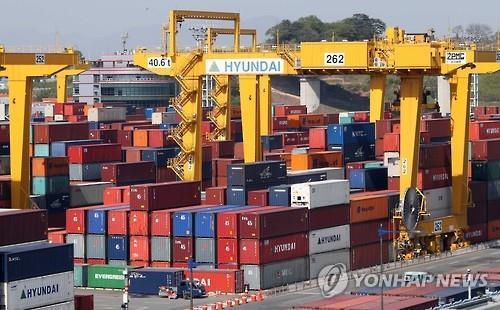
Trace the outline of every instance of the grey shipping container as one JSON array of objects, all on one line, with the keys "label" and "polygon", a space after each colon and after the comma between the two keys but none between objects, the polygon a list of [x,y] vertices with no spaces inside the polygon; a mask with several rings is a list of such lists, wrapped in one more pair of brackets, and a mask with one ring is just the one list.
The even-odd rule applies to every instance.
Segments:
[{"label": "grey shipping container", "polygon": [[71,199],[70,206],[72,207],[94,205],[98,205],[103,203],[103,193],[105,188],[112,186],[112,183],[108,182],[93,182],[89,183],[85,183],[75,184],[70,185],[70,191]]},{"label": "grey shipping container", "polygon": [[69,164],[69,172],[70,180],[75,181],[84,181],[101,180],[101,173],[102,163],[89,163],[87,164]]},{"label": "grey shipping container", "polygon": [[127,263],[129,263],[125,260],[108,260],[108,265],[117,266],[127,266]]},{"label": "grey shipping container", "polygon": [[74,286],[77,287],[86,287],[88,282],[88,264],[74,264]]},{"label": "grey shipping container", "polygon": [[0,158],[0,175],[6,175],[10,174],[10,155],[1,155]]},{"label": "grey shipping container", "polygon": [[167,262],[171,261],[171,241],[170,237],[151,237],[151,260],[154,261],[163,261]]},{"label": "grey shipping container", "polygon": [[215,263],[216,261],[216,244],[215,239],[211,238],[196,238],[195,243],[195,258],[196,262],[207,263]]},{"label": "grey shipping container", "polygon": [[54,274],[44,276],[9,282],[0,283],[0,308],[8,310],[29,309],[73,300],[74,296],[73,286],[74,287],[73,271]]},{"label": "grey shipping container", "polygon": [[286,261],[281,261],[263,265],[241,265],[240,269],[244,271],[244,283],[249,285],[249,288],[253,290],[262,289],[267,289],[303,281],[309,277],[309,269],[308,265],[309,261],[307,257],[303,257]]},{"label": "grey shipping container", "polygon": [[73,243],[74,247],[74,257],[77,258],[85,258],[85,236],[81,234],[67,234],[66,237],[66,243],[68,244]]},{"label": "grey shipping container", "polygon": [[309,273],[310,271],[309,278],[312,279],[316,279],[318,275],[322,268],[329,265],[333,265],[339,263],[343,263],[346,267],[346,271],[350,270],[350,249],[343,249],[339,250],[310,255],[309,258]]},{"label": "grey shipping container", "polygon": [[313,254],[325,252],[333,251],[350,247],[350,225],[343,225],[317,230],[313,230],[309,232],[309,254]]},{"label": "grey shipping container", "polygon": [[88,234],[90,235],[86,235],[86,242],[87,258],[100,259],[105,259],[106,257],[106,239],[107,241],[106,235],[98,235]]},{"label": "grey shipping container", "polygon": [[67,301],[69,302],[60,303],[42,307],[37,308],[37,310],[74,310],[75,308],[75,306],[74,301]]}]

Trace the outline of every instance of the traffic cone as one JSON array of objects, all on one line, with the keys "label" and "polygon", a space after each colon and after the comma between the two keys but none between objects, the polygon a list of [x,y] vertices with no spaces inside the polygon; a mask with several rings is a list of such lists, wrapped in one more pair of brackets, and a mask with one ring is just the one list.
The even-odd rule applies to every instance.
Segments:
[{"label": "traffic cone", "polygon": [[263,295],[261,290],[260,289],[257,295],[257,301],[263,301]]},{"label": "traffic cone", "polygon": [[215,309],[218,310],[222,310],[223,308],[223,303],[221,302],[217,302],[216,305]]}]

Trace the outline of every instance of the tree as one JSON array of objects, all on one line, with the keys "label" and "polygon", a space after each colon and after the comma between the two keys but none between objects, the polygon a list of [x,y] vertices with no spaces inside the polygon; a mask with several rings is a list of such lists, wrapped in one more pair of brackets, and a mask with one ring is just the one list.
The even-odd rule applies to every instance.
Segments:
[{"label": "tree", "polygon": [[491,40],[493,33],[492,29],[489,25],[477,23],[473,23],[468,25],[465,30],[466,35],[468,39],[474,42],[487,42]]},{"label": "tree", "polygon": [[453,27],[451,31],[453,35],[454,39],[459,40],[463,38],[464,34],[464,30],[462,25],[458,25],[458,26]]}]

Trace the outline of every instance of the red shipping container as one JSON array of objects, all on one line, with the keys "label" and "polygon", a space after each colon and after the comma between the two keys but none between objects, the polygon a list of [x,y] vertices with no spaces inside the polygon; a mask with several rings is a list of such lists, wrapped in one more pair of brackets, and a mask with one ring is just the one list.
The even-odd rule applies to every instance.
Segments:
[{"label": "red shipping container", "polygon": [[123,148],[125,151],[126,162],[137,162],[142,161],[141,156],[141,152],[142,148],[130,147],[131,148],[127,147],[128,148]]},{"label": "red shipping container", "polygon": [[451,165],[451,147],[449,143],[442,143],[438,144],[437,143],[433,144],[424,144],[420,145],[419,162],[419,168],[433,168],[449,166]]},{"label": "red shipping container", "polygon": [[118,130],[112,129],[98,129],[94,130],[89,130],[89,138],[92,139],[99,139],[103,140],[103,143],[118,143]]},{"label": "red shipping container", "polygon": [[350,223],[356,223],[375,220],[380,219],[384,219],[388,218],[389,212],[388,199],[388,195],[380,195],[368,193],[360,193],[351,195],[350,212]]},{"label": "red shipping container", "polygon": [[376,139],[375,142],[375,155],[378,159],[378,157],[382,157],[383,159],[384,153],[384,139]]},{"label": "red shipping container", "polygon": [[238,258],[239,246],[239,242],[238,244],[239,239],[231,238],[217,238],[217,263],[238,264],[239,262]]},{"label": "red shipping container", "polygon": [[[145,125],[150,125],[151,123],[151,121],[143,120],[145,121],[142,120],[138,121],[130,121],[124,122],[112,123],[111,128],[113,129],[124,130],[125,128],[125,127]],[[129,129],[125,129],[128,130],[132,130],[135,128],[131,128]]]},{"label": "red shipping container", "polygon": [[69,166],[68,157],[32,157],[31,160],[31,175],[36,176],[47,177],[54,176],[69,175]]},{"label": "red shipping container", "polygon": [[112,205],[104,206],[98,205],[100,206],[92,206],[77,208],[66,209],[66,229],[69,234],[84,234],[86,231],[86,210],[102,208],[116,206],[118,205]]},{"label": "red shipping container", "polygon": [[399,191],[400,189],[400,184],[399,177],[392,177],[388,178],[388,190],[394,190]]},{"label": "red shipping container", "polygon": [[375,126],[376,135],[376,139],[382,139],[386,133],[389,133],[393,132],[393,125],[398,124],[399,124],[400,120],[398,119],[382,119],[384,120],[380,120],[376,121]]},{"label": "red shipping container", "polygon": [[464,232],[464,238],[470,242],[474,244],[475,243],[479,243],[484,242],[488,240],[488,225],[485,223],[478,223],[480,224],[469,225],[469,226]]},{"label": "red shipping container", "polygon": [[227,187],[228,183],[227,185],[227,177],[217,177],[216,181],[216,185],[220,187],[220,186],[225,187]]},{"label": "red shipping container", "polygon": [[298,142],[297,144],[300,145],[309,146],[309,133],[308,129],[305,131],[303,131],[297,132]]},{"label": "red shipping container", "polygon": [[[237,211],[231,211],[221,212],[217,213],[217,236],[220,238],[237,238],[239,235],[239,217],[242,212],[247,212],[256,211],[260,210],[260,207],[254,207],[256,208],[251,208],[243,210]],[[272,207],[270,206],[266,208],[273,208],[275,209],[279,207]]]},{"label": "red shipping container", "polygon": [[94,310],[94,296],[92,295],[82,295],[78,294],[74,296],[74,298],[75,310]]},{"label": "red shipping container", "polygon": [[234,141],[228,140],[226,141],[214,141],[209,143],[212,147],[212,158],[233,158],[234,156]]},{"label": "red shipping container", "polygon": [[103,196],[103,204],[105,205],[121,203],[129,203],[130,197],[130,186],[122,186],[118,187],[109,187],[104,189]]},{"label": "red shipping container", "polygon": [[227,176],[227,169],[228,165],[240,163],[243,163],[243,160],[239,159],[227,158],[217,158],[216,160],[215,158],[217,165],[217,177],[223,177]]},{"label": "red shipping container", "polygon": [[450,137],[451,135],[451,126],[450,119],[448,118],[442,118],[438,119],[431,119],[421,120],[421,126],[420,131],[425,131],[429,132],[431,138],[435,138]]},{"label": "red shipping container", "polygon": [[167,268],[171,267],[171,263],[169,262],[161,262],[153,261],[150,263],[151,267],[158,268]]},{"label": "red shipping container", "polygon": [[129,247],[130,260],[133,261],[149,261],[150,259],[150,241],[148,237],[146,236],[130,236]]},{"label": "red shipping container", "polygon": [[66,232],[65,230],[60,228],[52,229],[49,228],[48,233],[48,240],[50,243],[59,244],[64,244],[65,242],[65,238]]},{"label": "red shipping container", "polygon": [[95,163],[104,162],[121,161],[121,144],[96,144],[94,145],[86,145],[70,146],[68,150],[69,163]]},{"label": "red shipping container", "polygon": [[258,265],[283,260],[307,256],[309,244],[308,237],[308,233],[300,233],[267,239],[240,239],[239,254],[240,264],[254,264]]},{"label": "red shipping container", "polygon": [[106,264],[106,260],[104,259],[87,259],[87,264],[92,265],[102,265]]},{"label": "red shipping container", "polygon": [[421,169],[418,171],[417,180],[417,187],[421,189],[431,189],[435,188],[451,186],[451,171],[450,167],[438,167],[440,168]]},{"label": "red shipping container", "polygon": [[112,210],[108,212],[108,227],[107,234],[112,235],[128,235],[128,226],[130,209],[123,209],[121,210]]},{"label": "red shipping container", "polygon": [[267,208],[250,212],[243,212],[239,217],[239,234],[240,238],[256,238],[261,239],[307,231],[308,229],[308,210],[305,208],[278,207],[273,209]]},{"label": "red shipping container", "polygon": [[274,115],[277,116],[284,116],[300,114],[307,114],[307,106],[303,105],[276,105],[272,108],[274,108]]},{"label": "red shipping container", "polygon": [[369,122],[370,120],[370,112],[368,111],[358,111],[354,112],[354,121],[357,122]]},{"label": "red shipping container", "polygon": [[130,200],[131,210],[149,210],[149,211],[174,208],[192,205],[199,205],[201,201],[200,194],[200,183],[195,181],[180,181],[178,182],[171,182],[152,184],[135,185],[131,186],[131,195]]},{"label": "red shipping container", "polygon": [[200,205],[196,206],[193,206],[181,208],[162,210],[155,211],[151,212],[150,219],[150,225],[151,235],[156,236],[170,236],[172,228],[172,219],[171,217],[172,213],[181,211],[190,210],[190,211],[207,207],[207,205]]},{"label": "red shipping container", "polygon": [[226,203],[226,187],[211,187],[206,189],[206,202],[207,204],[220,205],[225,205]]},{"label": "red shipping container", "polygon": [[261,190],[249,191],[247,195],[248,196],[247,200],[247,204],[249,205],[258,206],[267,206],[268,204],[269,189],[266,189],[265,190]]},{"label": "red shipping container", "polygon": [[128,265],[139,268],[143,268],[151,266],[150,265],[150,261],[136,260],[132,260],[134,261],[129,261],[129,263]]},{"label": "red shipping container", "polygon": [[327,146],[327,128],[325,127],[317,127],[315,128],[310,128],[309,133],[309,144],[310,148],[326,150]]},{"label": "red shipping container", "polygon": [[309,210],[309,230],[314,230],[337,226],[344,225],[349,223],[350,208],[349,204],[344,204],[342,205],[337,205],[325,207],[318,208],[314,208]]},{"label": "red shipping container", "polygon": [[63,105],[63,109],[64,115],[68,116],[71,115],[84,115],[84,104],[79,104],[74,103],[70,104],[65,104]]},{"label": "red shipping container", "polygon": [[283,132],[285,133],[281,133],[282,137],[282,144],[283,146],[288,145],[295,145],[299,144],[299,139],[298,132]]},{"label": "red shipping container", "polygon": [[325,125],[332,124],[338,124],[339,122],[339,113],[327,113],[329,114],[324,114],[325,118]]},{"label": "red shipping container", "polygon": [[[382,228],[386,230],[390,230],[390,224],[388,219],[384,219],[382,220],[378,220],[366,222],[356,223],[350,225],[350,246],[353,247],[374,243],[380,240],[378,234],[376,233],[380,227],[380,224],[382,224]],[[393,236],[392,234],[386,234],[383,236],[383,240],[392,240]]]},{"label": "red shipping container", "polygon": [[400,148],[400,134],[398,133],[387,133],[384,135],[383,142],[383,148],[384,152],[389,152],[393,151],[395,152],[399,152]]},{"label": "red shipping container", "polygon": [[64,114],[64,103],[54,103],[53,106],[53,113],[56,114]]},{"label": "red shipping container", "polygon": [[[380,252],[381,250],[379,242],[374,243],[351,248],[351,253],[350,257],[351,261],[351,270],[355,270],[368,267],[380,265]],[[389,241],[385,241],[382,245],[382,257],[383,263],[389,262],[389,247],[393,244]]]},{"label": "red shipping container", "polygon": [[119,186],[126,185],[141,183],[151,183],[155,181],[156,177],[156,167],[154,162],[148,161],[141,161],[143,162],[125,163],[115,163],[103,164],[101,170],[101,177],[102,181],[106,182],[110,182],[114,183]]},{"label": "red shipping container", "polygon": [[193,239],[190,237],[174,237],[172,241],[172,257],[173,261],[178,262],[188,262],[189,258],[193,258]]},{"label": "red shipping container", "polygon": [[472,160],[496,160],[500,159],[500,139],[491,139],[489,140],[482,140],[472,141],[471,144]]},{"label": "red shipping container", "polygon": [[234,155],[235,153],[234,157],[235,159],[239,159],[243,160],[244,158],[243,142],[237,142],[236,144],[235,142]]},{"label": "red shipping container", "polygon": [[498,107],[496,106],[489,106],[485,107],[485,114],[490,115],[494,114],[498,114]]},{"label": "red shipping container", "polygon": [[10,128],[8,122],[6,125],[5,123],[0,125],[0,143],[9,143],[10,141]]},{"label": "red shipping container", "polygon": [[83,264],[85,263],[85,259],[81,258],[73,258],[74,265],[75,264]]},{"label": "red shipping container", "polygon": [[489,220],[488,223],[488,230],[487,237],[488,235],[488,240],[491,240],[500,239],[500,219],[497,219],[493,220]]},{"label": "red shipping container", "polygon": [[[207,292],[235,293],[242,293],[244,289],[244,275],[243,271],[239,270],[231,270],[209,269],[204,270],[198,269],[193,269],[193,277],[195,281],[199,281],[203,285],[204,285]],[[190,272],[186,271],[185,274],[186,279],[189,280]]]},{"label": "red shipping container", "polygon": [[150,129],[149,131],[148,129],[149,143],[149,147],[163,147],[176,144],[171,140],[169,138],[169,132],[168,130],[160,129]]},{"label": "red shipping container", "polygon": [[131,130],[119,130],[117,133],[117,143],[121,144],[124,147],[132,147],[133,145],[133,131]]},{"label": "red shipping container", "polygon": [[220,263],[217,265],[217,269],[228,270],[238,270],[240,269],[240,265],[238,264],[228,264]]},{"label": "red shipping container", "polygon": [[33,142],[35,143],[46,144],[57,141],[78,140],[84,140],[89,138],[89,132],[88,123],[84,122],[80,123],[41,123],[33,124]]},{"label": "red shipping container", "polygon": [[291,115],[287,116],[288,118],[288,124],[293,127],[297,127],[297,123],[299,128],[304,128],[315,127],[320,126],[324,126],[325,124],[325,116],[322,114],[303,114],[301,115]]},{"label": "red shipping container", "polygon": [[289,128],[288,124],[288,120],[286,116],[276,116],[272,118],[272,121],[271,128],[273,132],[281,131],[285,131],[286,130]]},{"label": "red shipping container", "polygon": [[149,234],[149,213],[146,211],[131,211],[129,217],[129,230],[131,235],[148,236]]},{"label": "red shipping container", "polygon": [[486,107],[484,106],[476,106],[478,107],[474,107],[474,116],[476,116],[476,117],[481,115],[485,115],[486,113]]},{"label": "red shipping container", "polygon": [[156,183],[158,183],[173,182],[177,180],[177,177],[174,171],[168,167],[164,166],[159,166],[161,167],[156,167]]},{"label": "red shipping container", "polygon": [[493,121],[475,121],[470,123],[469,130],[469,137],[471,141],[479,140],[492,139],[500,139],[500,120],[495,120]]},{"label": "red shipping container", "polygon": [[202,146],[202,162],[206,163],[207,162],[211,162],[212,160],[212,149],[213,149],[212,145],[206,144]]}]

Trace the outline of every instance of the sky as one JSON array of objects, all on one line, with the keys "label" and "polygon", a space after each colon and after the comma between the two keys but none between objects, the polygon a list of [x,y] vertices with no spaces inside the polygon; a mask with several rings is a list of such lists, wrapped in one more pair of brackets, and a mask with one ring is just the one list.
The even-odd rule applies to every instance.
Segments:
[{"label": "sky", "polygon": [[[479,22],[490,25],[495,30],[500,28],[500,4],[498,0],[478,0],[474,1],[458,0],[421,0],[417,1],[397,0],[352,0],[347,2],[334,0],[207,0],[77,0],[1,0],[0,11],[0,43],[8,48],[21,47],[55,47],[58,41],[59,46],[76,46],[87,59],[95,59],[104,54],[108,54],[121,49],[121,35],[127,32],[129,36],[127,46],[130,48],[143,47],[153,48],[161,46],[160,31],[161,25],[167,22],[168,12],[173,9],[223,11],[240,12],[243,28],[255,28],[258,32],[258,40],[263,42],[265,30],[283,19],[294,20],[305,15],[316,15],[325,22],[331,22],[351,16],[355,13],[365,13],[374,18],[380,18],[389,26],[398,26],[410,32],[424,32],[431,27],[435,29],[438,35],[446,35],[452,26]],[[182,30],[180,45],[193,46],[194,42],[188,33],[189,24]],[[191,26],[205,26],[200,21]],[[210,24],[206,26],[225,26]]]}]

